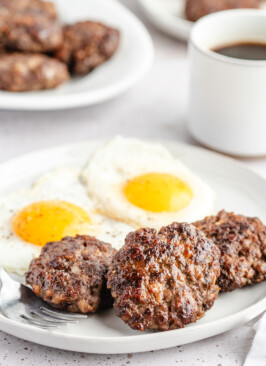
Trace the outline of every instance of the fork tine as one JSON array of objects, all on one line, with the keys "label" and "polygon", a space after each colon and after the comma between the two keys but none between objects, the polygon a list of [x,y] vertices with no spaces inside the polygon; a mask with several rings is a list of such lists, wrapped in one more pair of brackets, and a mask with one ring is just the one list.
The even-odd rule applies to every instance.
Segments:
[{"label": "fork tine", "polygon": [[40,319],[42,319],[50,323],[66,324],[67,323],[76,323],[79,321],[77,320],[73,320],[71,319],[65,320],[61,318],[57,317],[53,315],[48,315],[31,310],[30,313],[31,315],[35,316]]},{"label": "fork tine", "polygon": [[33,318],[25,315],[21,315],[20,317],[30,323],[30,324],[38,326],[44,328],[59,328],[60,325],[58,324],[51,324],[50,322],[50,324],[35,320],[34,318]]},{"label": "fork tine", "polygon": [[73,314],[67,313],[62,313],[58,311],[54,311],[42,306],[43,307],[40,307],[41,312],[45,313],[49,315],[54,316],[67,321],[69,320],[86,319],[87,317],[88,316],[84,314],[80,314],[72,313]]}]

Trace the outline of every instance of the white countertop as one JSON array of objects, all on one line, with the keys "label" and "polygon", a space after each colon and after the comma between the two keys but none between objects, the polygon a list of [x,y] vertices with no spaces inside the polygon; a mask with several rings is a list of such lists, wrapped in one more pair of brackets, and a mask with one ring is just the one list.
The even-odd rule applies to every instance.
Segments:
[{"label": "white countertop", "polygon": [[[186,127],[186,109],[188,89],[188,64],[186,46],[161,34],[151,26],[147,25],[152,35],[155,45],[155,63],[146,78],[128,92],[114,100],[94,107],[55,112],[24,112],[0,111],[0,161],[4,161],[18,155],[52,146],[90,139],[112,137],[117,134],[147,138],[165,139],[196,144],[189,134]],[[203,341],[166,350],[141,354],[108,356],[109,355],[90,355],[61,351],[29,343],[0,332],[0,365],[17,366],[24,365],[28,366],[35,365],[83,365],[90,366],[103,365],[107,366],[116,365],[122,366],[141,365],[182,365],[186,366],[199,365],[223,366],[242,365],[254,335],[253,322],[225,334]],[[266,158],[244,160],[251,168],[266,177]],[[135,12],[142,18],[133,0],[122,0]]]}]

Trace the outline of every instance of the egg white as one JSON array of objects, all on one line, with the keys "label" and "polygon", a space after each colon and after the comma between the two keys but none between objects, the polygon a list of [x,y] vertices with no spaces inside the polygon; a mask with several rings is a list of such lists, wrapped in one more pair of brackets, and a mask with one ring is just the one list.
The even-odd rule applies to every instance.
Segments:
[{"label": "egg white", "polygon": [[[182,163],[171,155],[169,151],[160,144],[143,142],[139,140],[117,137],[101,147],[94,153],[82,174],[82,178],[88,189],[88,193],[102,213],[113,219],[123,221],[135,227],[153,227],[158,229],[175,221],[182,222],[182,221],[191,222],[203,218],[212,213],[213,206],[215,197],[213,191],[197,176],[193,173]],[[127,182],[136,177],[148,173],[164,173],[169,174],[178,178],[187,184],[193,190],[193,198],[189,205],[183,209],[177,212],[170,212],[154,213],[138,207],[129,202],[124,192],[124,188]]]},{"label": "egg white", "polygon": [[133,228],[123,223],[109,219],[98,213],[93,202],[89,197],[84,186],[80,181],[80,170],[72,167],[63,167],[48,173],[39,178],[30,188],[18,191],[5,196],[0,196],[0,265],[8,271],[22,276],[28,268],[29,264],[32,259],[40,254],[41,247],[25,242],[14,233],[12,226],[12,219],[15,214],[25,207],[32,203],[44,200],[62,200],[76,205],[85,210],[91,219],[90,231],[86,234],[97,237],[100,240],[110,243],[114,247],[118,249],[123,246],[125,237]]}]

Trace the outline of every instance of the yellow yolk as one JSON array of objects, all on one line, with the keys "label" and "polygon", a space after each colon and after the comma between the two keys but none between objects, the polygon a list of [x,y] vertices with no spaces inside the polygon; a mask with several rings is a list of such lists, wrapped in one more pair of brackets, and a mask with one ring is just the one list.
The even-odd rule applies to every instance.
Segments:
[{"label": "yellow yolk", "polygon": [[78,234],[88,234],[91,222],[90,218],[82,208],[64,201],[52,200],[50,201],[42,201],[34,203],[22,209],[13,219],[13,228],[15,233],[22,239],[27,242],[40,246],[44,246],[47,242],[60,240],[65,236],[74,236]]},{"label": "yellow yolk", "polygon": [[126,185],[124,191],[127,198],[132,204],[147,211],[159,213],[162,212],[177,212],[189,205],[193,197],[193,192],[189,186],[178,178],[169,174],[159,173],[149,173],[137,177],[129,181]]}]

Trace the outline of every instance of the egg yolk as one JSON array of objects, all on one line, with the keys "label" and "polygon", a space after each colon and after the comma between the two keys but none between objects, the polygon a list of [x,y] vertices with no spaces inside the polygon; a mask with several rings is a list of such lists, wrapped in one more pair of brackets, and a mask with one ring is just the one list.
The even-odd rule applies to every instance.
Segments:
[{"label": "egg yolk", "polygon": [[189,186],[178,178],[169,174],[159,173],[148,173],[134,178],[127,183],[124,189],[125,194],[128,200],[134,205],[144,210],[157,213],[164,212],[171,212],[169,213],[177,212],[189,205],[193,197],[193,192]]},{"label": "egg yolk", "polygon": [[34,203],[22,209],[13,219],[13,228],[15,233],[22,239],[27,242],[40,246],[44,246],[47,242],[60,240],[65,236],[74,236],[78,234],[83,235],[89,233],[91,221],[87,213],[82,208],[64,201],[52,200],[50,201],[43,201]]}]

